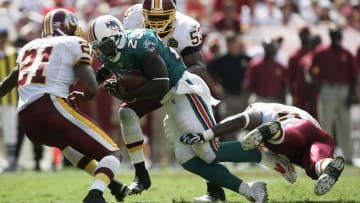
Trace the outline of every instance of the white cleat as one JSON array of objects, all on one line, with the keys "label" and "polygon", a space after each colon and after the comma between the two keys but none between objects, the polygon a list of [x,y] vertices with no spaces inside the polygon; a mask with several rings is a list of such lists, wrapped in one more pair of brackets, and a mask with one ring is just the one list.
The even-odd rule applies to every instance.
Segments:
[{"label": "white cleat", "polygon": [[295,183],[297,179],[297,174],[294,165],[291,163],[289,161],[286,157],[275,153],[270,151],[262,151],[262,156],[267,159],[267,162],[269,162],[266,166],[273,169],[279,173],[280,173],[283,178],[290,183]]},{"label": "white cleat", "polygon": [[325,168],[323,174],[319,177],[314,189],[314,193],[319,196],[324,194],[328,192],[333,186],[336,183],[344,168],[345,162],[344,158],[340,157],[335,157]]},{"label": "white cleat", "polygon": [[253,202],[258,202],[260,203],[267,202],[268,198],[266,183],[262,182],[252,182],[248,183],[250,188],[249,191],[249,193],[246,198],[250,201]]},{"label": "white cleat", "polygon": [[287,159],[282,157],[283,156],[277,155],[276,155],[278,160],[276,162],[276,166],[275,164],[274,170],[275,170],[281,174],[284,179],[290,183],[295,183],[297,179],[297,174],[294,165],[290,163]]}]

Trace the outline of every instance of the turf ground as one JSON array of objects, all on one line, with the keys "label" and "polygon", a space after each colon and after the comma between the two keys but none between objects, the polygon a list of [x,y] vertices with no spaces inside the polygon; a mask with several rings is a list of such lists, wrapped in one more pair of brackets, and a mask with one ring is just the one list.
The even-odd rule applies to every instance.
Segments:
[{"label": "turf ground", "polygon": [[[6,173],[0,174],[0,203],[80,203],[87,192],[91,179],[86,173],[72,168],[68,168],[55,172],[43,172],[39,173],[31,171],[27,171],[15,174]],[[241,169],[230,167],[231,171],[247,181],[262,180],[268,183],[269,202],[360,202],[360,168],[350,166],[346,166],[344,171],[339,180],[331,191],[323,196],[319,197],[313,194],[313,190],[315,182],[306,176],[301,168],[297,168],[298,176],[297,182],[293,184],[289,184],[273,171],[257,167],[253,167]],[[179,168],[167,168],[163,169],[150,170],[152,178],[152,187],[141,195],[129,196],[125,199],[125,202],[157,202],[161,203],[182,202],[192,202],[194,196],[202,195],[206,189],[203,180]],[[116,177],[129,185],[133,177],[133,171],[129,169],[125,169]],[[246,202],[245,199],[232,191],[226,190],[227,198],[228,202]],[[105,198],[110,202],[115,202],[109,191],[106,191]]]}]

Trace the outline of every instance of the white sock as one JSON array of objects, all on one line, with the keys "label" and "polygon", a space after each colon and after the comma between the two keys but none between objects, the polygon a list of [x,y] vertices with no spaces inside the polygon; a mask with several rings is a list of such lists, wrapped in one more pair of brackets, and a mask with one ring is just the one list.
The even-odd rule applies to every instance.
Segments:
[{"label": "white sock", "polygon": [[315,163],[315,171],[318,177],[320,177],[321,176],[323,172],[326,167],[332,160],[331,158],[325,158],[321,160],[320,160]]},{"label": "white sock", "polygon": [[90,190],[97,189],[95,190],[99,190],[103,192],[104,192],[107,187],[107,184],[103,181],[99,179],[95,179],[91,185],[90,188]]}]

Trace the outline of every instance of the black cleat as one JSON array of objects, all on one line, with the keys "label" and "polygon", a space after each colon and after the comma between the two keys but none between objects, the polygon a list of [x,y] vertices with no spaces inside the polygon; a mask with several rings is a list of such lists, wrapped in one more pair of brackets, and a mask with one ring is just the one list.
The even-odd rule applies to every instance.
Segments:
[{"label": "black cleat", "polygon": [[107,203],[103,197],[103,192],[99,191],[100,190],[92,189],[94,190],[90,190],[87,196],[83,199],[83,203]]},{"label": "black cleat", "polygon": [[125,197],[126,197],[129,191],[129,189],[127,185],[122,183],[121,182],[116,180],[112,180],[108,187],[109,187],[110,190],[112,195],[114,196],[117,202],[123,202]]},{"label": "black cleat", "polygon": [[331,190],[331,189],[337,181],[343,170],[344,169],[345,161],[343,157],[335,157],[325,168],[323,174],[319,177],[314,189],[314,193],[319,196],[324,194]]},{"label": "black cleat", "polygon": [[142,162],[134,164],[135,170],[135,177],[133,181],[130,185],[129,187],[129,191],[128,195],[141,194],[142,192],[143,191],[149,189],[151,185],[151,182],[149,174],[147,168],[146,170],[145,162]]},{"label": "black cleat", "polygon": [[[151,182],[149,176],[141,180],[136,176],[135,175],[134,181],[130,184],[129,189],[129,190],[128,194],[131,195],[141,194],[143,191],[149,189],[151,185]],[[145,181],[143,180],[145,179]]]},{"label": "black cleat", "polygon": [[244,150],[250,150],[255,148],[259,146],[262,142],[266,141],[278,133],[282,133],[281,130],[281,126],[280,122],[276,121],[272,121],[263,124],[259,126],[245,135],[245,136],[240,138],[241,145]]}]

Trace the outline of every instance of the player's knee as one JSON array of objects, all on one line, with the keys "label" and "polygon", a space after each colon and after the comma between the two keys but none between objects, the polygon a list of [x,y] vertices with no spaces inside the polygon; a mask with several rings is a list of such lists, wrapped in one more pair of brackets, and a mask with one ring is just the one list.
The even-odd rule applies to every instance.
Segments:
[{"label": "player's knee", "polygon": [[62,151],[62,152],[64,156],[69,161],[75,166],[78,166],[76,165],[80,162],[79,161],[85,156],[71,147],[69,146],[65,148]]},{"label": "player's knee", "polygon": [[125,144],[127,144],[143,142],[143,136],[140,124],[139,118],[133,110],[129,108],[125,107],[121,108],[120,108],[118,112],[119,114],[121,130],[122,130],[122,134]]},{"label": "player's knee", "polygon": [[205,144],[196,145],[192,145],[193,150],[198,157],[202,159],[202,160],[208,164],[209,164],[213,163],[216,158],[216,155],[214,151],[205,143]]},{"label": "player's knee", "polygon": [[198,156],[203,160],[208,164],[209,164],[213,163],[216,157],[214,154],[205,154],[205,157],[204,155],[202,156]]},{"label": "player's knee", "polygon": [[103,157],[99,162],[97,169],[102,168],[107,168],[111,170],[114,175],[115,175],[120,172],[120,162],[118,158],[112,155],[108,155],[108,156]]},{"label": "player's knee", "polygon": [[139,122],[139,118],[135,112],[131,109],[127,107],[122,107],[118,110],[118,114],[121,124],[124,125],[131,125]]}]

